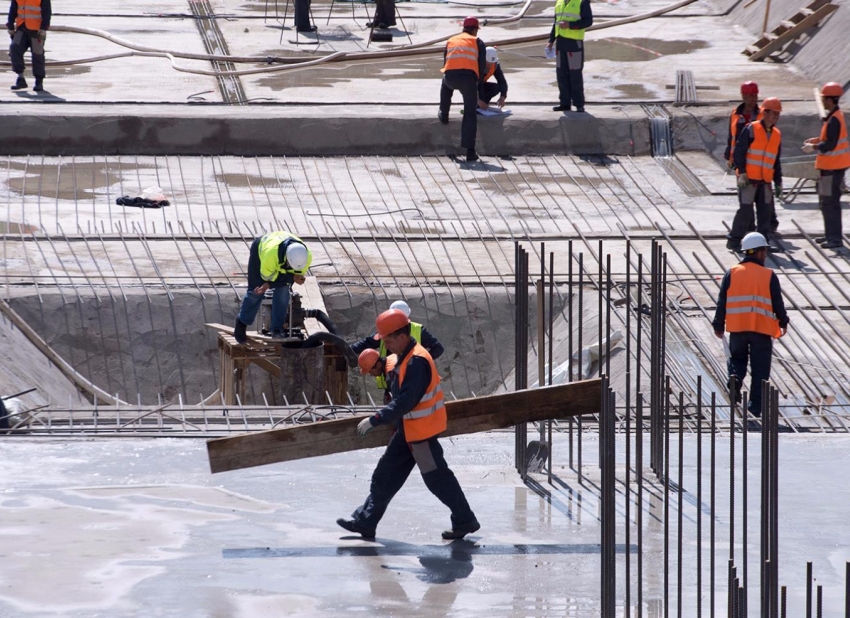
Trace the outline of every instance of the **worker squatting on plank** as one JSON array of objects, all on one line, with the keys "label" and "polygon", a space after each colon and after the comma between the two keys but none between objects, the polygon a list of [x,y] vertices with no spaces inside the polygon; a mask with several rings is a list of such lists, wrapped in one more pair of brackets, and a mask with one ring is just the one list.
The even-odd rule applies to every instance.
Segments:
[{"label": "worker squatting on plank", "polygon": [[9,55],[13,70],[17,75],[17,79],[11,89],[16,91],[26,89],[28,85],[23,75],[25,69],[24,54],[27,50],[31,49],[33,75],[35,79],[34,91],[39,92],[43,91],[43,81],[46,75],[45,64],[45,51],[46,33],[50,26],[52,13],[51,6],[51,0],[11,0],[7,23],[7,30],[11,40]]},{"label": "worker squatting on plank", "polygon": [[234,337],[238,343],[243,344],[246,340],[247,327],[253,323],[267,290],[273,289],[272,308],[270,319],[271,337],[284,338],[283,328],[289,304],[292,283],[304,284],[306,273],[312,261],[312,254],[300,238],[286,231],[275,231],[254,239],[250,249],[248,268],[248,284],[234,328]]},{"label": "worker squatting on plank", "polygon": [[384,424],[395,424],[395,430],[385,451],[373,472],[369,494],[364,503],[354,511],[350,519],[337,519],[338,525],[365,538],[375,538],[377,526],[394,496],[403,486],[414,466],[418,466],[426,486],[451,512],[451,529],[442,532],[443,539],[459,539],[478,530],[480,526],[456,478],[446,462],[437,436],[447,428],[447,415],[439,375],[433,360],[427,350],[411,337],[410,319],[401,310],[391,309],[380,314],[376,321],[376,336],[384,341],[388,350],[397,355],[397,363],[389,384],[393,400],[375,415],[362,419],[357,429],[359,435],[364,436],[374,427]]},{"label": "worker squatting on plank", "polygon": [[736,393],[740,393],[743,381],[746,376],[748,360],[751,366],[750,398],[747,409],[756,417],[761,417],[761,401],[762,381],[770,379],[773,339],[785,335],[789,322],[782,296],[780,283],[775,273],[764,265],[767,254],[767,241],[760,233],[752,232],[745,236],[740,246],[746,255],[741,262],[727,271],[721,283],[716,312],[712,324],[717,338],[723,338],[724,329],[730,333],[728,368],[731,389],[734,380]]}]

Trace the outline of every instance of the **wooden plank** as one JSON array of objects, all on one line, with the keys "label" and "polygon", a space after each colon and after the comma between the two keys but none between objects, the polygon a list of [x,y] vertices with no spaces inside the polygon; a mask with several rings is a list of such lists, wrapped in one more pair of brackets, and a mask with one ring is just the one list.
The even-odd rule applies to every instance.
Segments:
[{"label": "wooden plank", "polygon": [[788,43],[792,41],[805,31],[814,26],[823,19],[837,9],[837,6],[833,4],[826,4],[810,15],[806,17],[792,28],[786,31],[765,45],[758,51],[749,56],[749,60],[756,61],[764,58]]},{"label": "wooden plank", "polygon": [[[275,339],[269,336],[262,335],[251,331],[247,331],[246,335],[249,340],[255,340],[259,342],[277,344],[298,341],[302,341],[302,339],[296,337]],[[204,325],[221,333],[232,337],[233,331],[233,326],[229,326],[217,323],[207,323]],[[240,345],[234,340],[234,345]]]},{"label": "wooden plank", "polygon": [[[330,454],[384,446],[392,433],[389,426],[378,427],[362,438],[356,434],[356,427],[361,419],[355,417],[208,440],[207,446],[211,472],[215,473]],[[443,437],[500,429],[523,423],[598,413],[601,396],[601,380],[596,379],[542,388],[447,402],[448,428]]]}]

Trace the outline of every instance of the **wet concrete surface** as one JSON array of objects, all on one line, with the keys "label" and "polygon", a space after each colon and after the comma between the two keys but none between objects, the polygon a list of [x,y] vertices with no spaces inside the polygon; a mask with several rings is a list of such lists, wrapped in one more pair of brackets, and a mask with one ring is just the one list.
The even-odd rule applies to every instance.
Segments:
[{"label": "wet concrete surface", "polygon": [[[585,484],[566,468],[567,435],[556,433],[555,458],[556,485],[523,485],[513,467],[513,433],[493,433],[443,440],[446,455],[483,527],[464,541],[442,542],[438,532],[448,526],[448,514],[414,473],[391,505],[372,543],[337,528],[335,518],[344,517],[364,498],[378,449],[209,476],[203,442],[192,440],[5,440],[0,460],[5,471],[0,484],[0,613],[8,618],[63,615],[79,617],[110,616],[338,616],[356,612],[374,616],[598,616],[599,534],[595,437],[585,435]],[[782,435],[780,439],[780,582],[789,587],[789,616],[803,613],[805,561],[814,561],[817,583],[824,585],[827,617],[840,616],[844,561],[850,558],[842,537],[842,512],[829,506],[849,499],[842,484],[833,485],[830,505],[819,500],[820,488],[809,479],[845,476],[847,437],[803,437]],[[684,480],[684,608],[695,609],[696,511],[703,512],[703,565],[708,565],[708,469],[704,468],[703,504],[696,502],[694,436],[687,436]],[[663,495],[647,470],[643,544],[645,613],[659,608],[664,528],[657,519],[663,511]],[[724,599],[728,509],[728,437],[718,437],[717,538],[718,598]],[[750,576],[757,581],[758,499],[758,436],[750,436]],[[618,494],[618,605],[623,603],[622,571],[626,554],[622,494]],[[678,501],[671,491],[671,528],[675,534]],[[630,558],[634,575],[637,548],[632,528]],[[815,529],[800,523],[817,520]]]}]

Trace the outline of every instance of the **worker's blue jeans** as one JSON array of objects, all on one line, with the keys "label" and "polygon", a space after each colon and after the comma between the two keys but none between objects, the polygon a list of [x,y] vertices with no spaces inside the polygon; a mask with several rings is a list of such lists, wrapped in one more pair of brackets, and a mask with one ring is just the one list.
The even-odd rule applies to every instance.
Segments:
[{"label": "worker's blue jeans", "polygon": [[[238,318],[244,325],[249,326],[253,323],[262,303],[264,296],[254,293],[253,289],[260,286],[264,283],[260,274],[259,245],[260,238],[256,238],[251,245],[247,272],[248,276],[248,286],[247,291],[243,299]],[[270,319],[270,331],[274,332],[282,329],[287,315],[291,286],[287,283],[272,282],[273,293],[272,304],[272,311]]]},{"label": "worker's blue jeans", "polygon": [[352,519],[362,528],[375,530],[392,499],[404,484],[414,467],[418,465],[427,488],[444,504],[451,509],[451,523],[453,529],[463,528],[472,524],[476,519],[454,474],[448,467],[443,455],[443,450],[436,437],[421,442],[408,444],[402,434],[395,432],[392,437],[372,476],[369,495],[362,506],[358,507],[352,515]]},{"label": "worker's blue jeans", "polygon": [[731,376],[735,376],[740,386],[746,376],[748,360],[751,367],[751,379],[748,409],[756,417],[761,417],[762,381],[770,379],[773,338],[768,335],[752,332],[735,332],[730,334],[730,357],[728,361],[728,370]]}]

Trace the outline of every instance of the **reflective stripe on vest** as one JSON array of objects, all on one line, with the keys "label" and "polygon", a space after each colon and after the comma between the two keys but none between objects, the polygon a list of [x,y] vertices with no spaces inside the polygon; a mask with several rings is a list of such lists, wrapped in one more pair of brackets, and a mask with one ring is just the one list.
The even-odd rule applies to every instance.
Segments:
[{"label": "reflective stripe on vest", "polygon": [[292,274],[305,275],[312,261],[312,252],[308,249],[308,256],[305,268],[297,270],[290,268],[285,261],[282,265],[279,261],[279,245],[294,242],[304,244],[300,238],[286,231],[275,231],[261,237],[258,249],[260,264],[260,274],[263,281],[274,282],[280,274]]},{"label": "reflective stripe on vest", "polygon": [[[836,109],[832,116],[838,119],[840,126],[839,138],[835,147],[832,151],[825,153],[818,153],[815,163],[816,169],[827,170],[845,169],[850,168],[850,142],[844,117],[841,109]],[[826,141],[828,120],[823,123],[820,138],[821,142]]]},{"label": "reflective stripe on vest", "polygon": [[425,393],[415,407],[403,417],[403,423],[406,442],[416,442],[426,440],[443,432],[447,426],[447,412],[445,407],[443,393],[435,364],[429,353],[417,342],[413,349],[398,367],[398,386],[402,387],[408,363],[415,355],[425,359],[429,363],[431,371],[431,380]]},{"label": "reflective stripe on vest", "polygon": [[[410,335],[419,343],[421,343],[422,324],[410,321],[411,328]],[[384,374],[376,377],[376,384],[378,388],[386,390],[388,387],[388,383]],[[379,356],[383,358],[390,358],[387,354],[387,349],[383,340],[380,340],[379,347]],[[387,374],[395,368],[395,360],[390,368],[388,364],[384,373]]]},{"label": "reflective stripe on vest", "polygon": [[[733,112],[730,118],[730,137],[731,135],[729,162],[733,164],[734,158],[734,152],[737,141],[737,135],[747,127],[750,123],[763,119],[763,111],[761,107],[756,107],[755,112],[755,118],[749,122],[745,120],[745,115],[737,113],[738,108]],[[752,119],[753,114],[749,115]]]},{"label": "reflective stripe on vest", "polygon": [[776,337],[780,336],[779,324],[773,311],[772,298],[770,292],[770,283],[773,272],[769,269],[752,262],[746,262],[735,266],[730,271],[730,282],[726,300],[726,327],[728,332],[755,332]]},{"label": "reflective stripe on vest", "polygon": [[754,122],[749,126],[753,134],[753,140],[746,155],[746,174],[749,179],[757,181],[772,182],[774,175],[774,168],[781,141],[781,132],[774,126],[768,139],[768,133],[762,122]]},{"label": "reflective stripe on vest", "polygon": [[441,70],[444,72],[448,70],[472,70],[478,77],[479,73],[478,58],[479,54],[477,37],[467,33],[462,33],[449,39],[446,45],[446,57],[444,66]]},{"label": "reflective stripe on vest", "polygon": [[35,31],[41,29],[42,15],[41,4],[41,0],[15,0],[18,6],[16,22],[16,27],[19,27],[24,24],[28,30]]},{"label": "reflective stripe on vest", "polygon": [[555,7],[555,36],[559,37],[577,40],[583,40],[585,37],[585,29],[575,29],[563,28],[558,25],[559,22],[574,22],[580,20],[580,9],[582,0],[557,0]]}]

